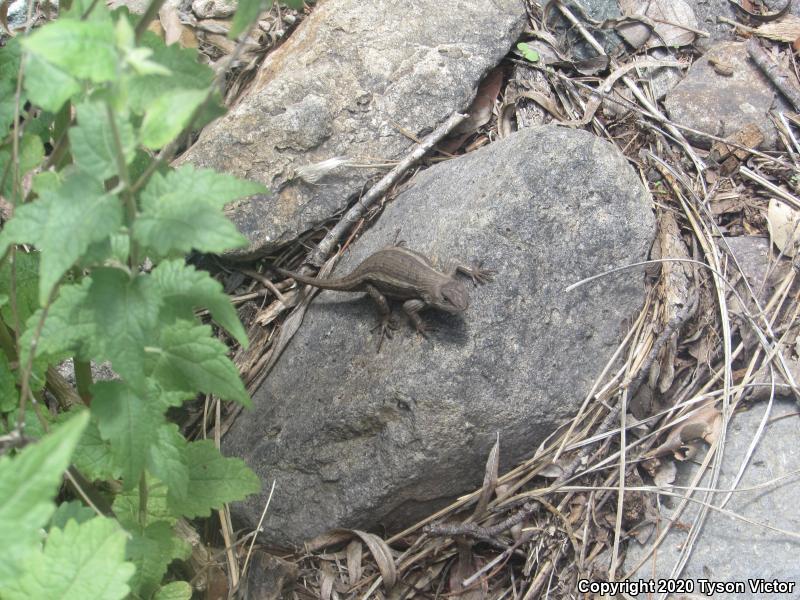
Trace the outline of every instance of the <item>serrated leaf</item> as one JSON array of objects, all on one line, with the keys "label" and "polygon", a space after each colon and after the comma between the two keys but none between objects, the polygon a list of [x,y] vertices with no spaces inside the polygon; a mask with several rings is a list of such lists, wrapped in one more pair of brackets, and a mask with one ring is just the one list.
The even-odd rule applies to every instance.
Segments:
[{"label": "serrated leaf", "polygon": [[[83,359],[88,359],[87,344],[94,337],[95,325],[89,314],[82,310],[91,281],[88,277],[79,284],[64,285],[60,288],[58,296],[49,309],[36,346],[36,357],[50,357],[54,359],[65,358],[72,353]],[[23,364],[27,362],[37,328],[42,315],[42,309],[38,309],[25,323],[25,329],[20,340],[20,360]]]},{"label": "serrated leaf", "polygon": [[3,597],[9,600],[39,598],[57,598],[61,600],[116,600],[125,598],[130,590],[127,582],[135,571],[134,564],[125,561],[125,547],[127,535],[114,520],[102,517],[96,517],[79,525],[75,520],[69,520],[63,530],[56,528],[51,529],[43,550],[26,562],[27,571],[22,578],[4,590]]},{"label": "serrated leaf", "polygon": [[207,308],[216,322],[230,333],[244,348],[248,345],[247,335],[229,298],[224,292],[222,285],[206,272],[198,270],[181,259],[164,261],[151,272],[149,284],[154,286],[164,303],[161,314],[163,321],[167,308],[171,310],[175,318],[189,320],[193,319],[193,311],[200,308]]},{"label": "serrated leaf", "polygon": [[205,169],[196,170],[190,165],[185,165],[165,176],[155,174],[141,194],[142,211],[134,226],[134,238],[143,246],[158,256],[167,256],[171,253],[185,254],[194,249],[202,252],[219,253],[231,248],[245,246],[247,241],[224,215],[222,209],[229,201],[267,191],[262,185]]},{"label": "serrated leaf", "polygon": [[166,390],[197,391],[218,395],[222,399],[232,400],[249,407],[253,404],[242,383],[237,369],[227,357],[227,347],[214,337],[209,326],[183,321],[179,321],[162,328],[158,348],[150,349],[148,370]]},{"label": "serrated leaf", "polygon": [[180,581],[172,582],[160,588],[154,596],[154,600],[190,600],[192,595],[192,587],[188,582]]},{"label": "serrated leaf", "polygon": [[[28,253],[18,250],[0,266],[0,293],[11,295],[12,289],[16,292],[15,301],[15,306],[17,317],[22,325],[38,308],[38,281],[39,259],[38,253]],[[10,303],[0,308],[0,314],[7,325],[14,326],[14,311]],[[14,285],[12,288],[12,271],[15,277]]]},{"label": "serrated leaf", "polygon": [[[167,506],[167,486],[145,472],[148,485],[146,512],[146,522],[164,521],[174,524],[178,520]],[[113,500],[112,508],[119,522],[128,530],[134,530],[140,527],[139,518],[139,508],[140,496],[138,487],[131,490],[119,492]]]},{"label": "serrated leaf", "polygon": [[180,90],[207,90],[214,78],[214,73],[209,67],[197,61],[198,53],[195,49],[181,48],[177,43],[167,47],[160,38],[151,32],[146,32],[141,41],[141,46],[151,50],[152,54],[149,60],[162,66],[170,71],[172,75],[150,74],[137,76],[132,78],[129,98],[131,110],[138,114],[142,114],[153,101],[168,92]]},{"label": "serrated leaf", "polygon": [[272,0],[239,0],[231,28],[228,34],[229,39],[235,39],[249,27],[257,18],[261,12],[270,8],[272,4]]},{"label": "serrated leaf", "polygon": [[[116,160],[116,145],[106,106],[98,102],[87,102],[77,106],[77,125],[72,127],[69,134],[72,153],[78,167],[99,179],[104,180],[114,175],[119,175]],[[130,163],[134,158],[136,145],[133,127],[128,120],[118,114],[115,115],[116,129],[119,136],[125,163]]]},{"label": "serrated leaf", "polygon": [[89,418],[88,411],[83,411],[34,444],[28,446],[14,457],[0,456],[0,538],[3,542],[0,546],[0,589],[5,591],[6,585],[17,577],[24,561],[37,551],[40,537],[39,531],[47,522],[55,510],[53,499],[61,482],[62,475],[69,464],[71,455]]},{"label": "serrated leaf", "polygon": [[95,511],[76,500],[60,503],[50,521],[50,527],[55,528],[64,529],[67,523],[70,519],[75,520],[78,524],[88,521],[96,516]]},{"label": "serrated leaf", "polygon": [[280,0],[280,3],[288,7],[298,11],[302,11],[305,3],[304,0]]},{"label": "serrated leaf", "polygon": [[127,546],[127,555],[136,567],[136,572],[130,583],[133,591],[138,597],[149,598],[157,589],[170,563],[175,559],[187,559],[191,552],[190,545],[175,535],[171,522],[160,521],[149,524],[144,530],[138,528],[132,532],[133,536]]},{"label": "serrated leaf", "polygon": [[[29,172],[40,165],[44,157],[44,147],[39,136],[32,133],[27,133],[20,139],[19,148],[18,163],[20,180]],[[15,204],[19,203],[22,199],[13,196],[14,182],[14,173],[10,169],[3,186],[0,190],[0,195],[4,195]],[[5,169],[6,165],[11,159],[11,149],[8,147],[0,151],[0,178]],[[13,168],[13,164],[9,167]]]},{"label": "serrated leaf", "polygon": [[91,481],[118,479],[120,475],[120,468],[114,464],[109,443],[102,439],[97,425],[94,421],[90,421],[83,433],[73,455],[73,463],[80,472]]},{"label": "serrated leaf", "polygon": [[12,371],[5,353],[0,352],[0,413],[4,413],[12,411],[18,406],[19,400],[19,394],[16,387],[16,377]]},{"label": "serrated leaf", "polygon": [[115,463],[121,471],[124,488],[128,490],[137,484],[141,473],[144,468],[149,448],[157,440],[159,427],[165,422],[163,407],[151,397],[134,391],[130,386],[120,381],[105,381],[96,383],[91,387],[92,399],[91,412],[97,423],[102,438],[110,443],[111,453]]},{"label": "serrated leaf", "polygon": [[173,90],[165,93],[154,100],[148,107],[143,120],[140,132],[140,140],[143,145],[151,149],[159,149],[171,141],[188,125],[192,115],[197,107],[202,103],[206,96],[206,92],[202,90]]},{"label": "serrated leaf", "polygon": [[[185,497],[188,491],[189,471],[185,456],[186,441],[180,433],[176,425],[169,423],[161,426],[158,431],[158,439],[148,450],[147,469],[167,486],[167,504],[171,509],[178,505],[181,498]],[[181,514],[177,509],[173,514],[177,517]]]},{"label": "serrated leaf", "polygon": [[90,177],[81,173],[72,173],[57,190],[45,192],[38,200],[18,207],[13,217],[0,232],[0,256],[13,243],[29,243],[41,250],[41,262],[39,288],[39,300],[42,305],[46,302],[52,288],[64,274],[86,250],[91,243],[103,239],[119,228],[122,220],[121,206],[114,196],[104,193],[99,183]]},{"label": "serrated leaf", "polygon": [[82,309],[90,318],[97,334],[93,335],[89,343],[91,359],[100,361],[109,360],[117,373],[137,388],[143,382],[145,356],[143,349],[154,341],[154,329],[157,323],[159,300],[148,293],[145,283],[148,276],[138,275],[131,279],[127,272],[120,269],[103,267],[92,270],[91,281]]},{"label": "serrated leaf", "polygon": [[35,104],[44,109],[54,113],[60,110],[66,101],[81,91],[81,84],[61,67],[49,63],[36,55],[32,54],[27,59],[24,81],[24,87],[30,100]]},{"label": "serrated leaf", "polygon": [[180,499],[176,507],[186,518],[209,516],[212,509],[221,507],[224,503],[242,500],[260,489],[260,480],[245,464],[241,459],[223,457],[210,439],[188,444],[185,452],[190,471],[188,491],[185,497]]},{"label": "serrated leaf", "polygon": [[36,30],[29,36],[21,41],[23,48],[53,65],[60,67],[70,76],[80,79],[87,79],[96,83],[110,81],[117,77],[118,54],[115,42],[114,28],[110,23],[64,19],[58,19]]}]

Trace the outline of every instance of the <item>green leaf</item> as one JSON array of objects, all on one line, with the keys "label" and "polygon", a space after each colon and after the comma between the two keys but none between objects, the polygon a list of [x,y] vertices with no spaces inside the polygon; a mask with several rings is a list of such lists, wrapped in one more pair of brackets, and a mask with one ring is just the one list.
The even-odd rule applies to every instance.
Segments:
[{"label": "green leaf", "polygon": [[162,321],[165,320],[165,312],[168,308],[178,319],[190,320],[194,319],[193,310],[201,308],[207,308],[216,322],[230,333],[244,348],[248,345],[247,335],[229,298],[225,293],[221,284],[204,271],[200,271],[187,264],[181,259],[163,261],[151,273],[149,284],[154,286],[164,303],[162,310]]},{"label": "green leaf", "polygon": [[160,521],[149,524],[143,531],[140,527],[133,531],[133,536],[127,546],[127,555],[136,567],[136,573],[130,582],[132,589],[139,597],[148,598],[156,591],[170,563],[175,559],[185,560],[192,553],[189,544],[177,537],[173,530],[172,523]]},{"label": "green leaf", "polygon": [[57,598],[61,600],[119,600],[128,596],[130,589],[127,582],[135,571],[134,565],[124,560],[127,535],[114,520],[102,517],[96,517],[79,525],[75,520],[69,520],[63,530],[58,528],[51,529],[43,550],[27,561],[25,575],[3,591],[5,599],[12,600],[28,600],[32,598]]},{"label": "green leaf", "polygon": [[44,171],[33,176],[32,183],[32,190],[39,196],[46,192],[53,192],[61,185],[62,179],[59,173],[52,171]]},{"label": "green leaf", "polygon": [[6,413],[15,409],[19,403],[19,394],[16,387],[16,377],[12,371],[5,353],[0,352],[0,413]]},{"label": "green leaf", "polygon": [[[0,266],[0,293],[6,294],[10,297],[13,289],[16,294],[16,311],[19,321],[22,325],[39,307],[38,296],[38,285],[39,253],[29,253],[19,250],[13,254],[13,272],[16,278],[12,288],[12,255]],[[12,327],[14,326],[14,312],[10,303],[0,308],[0,313],[5,323]]]},{"label": "green leaf", "polygon": [[[178,520],[167,506],[167,486],[153,477],[147,476],[148,488],[146,511],[146,522],[165,521],[174,524]],[[113,500],[112,508],[122,526],[129,530],[135,530],[140,527],[139,522],[139,506],[140,496],[138,487],[131,490],[119,492]]]},{"label": "green leaf", "polygon": [[[157,442],[148,449],[149,454],[147,466],[148,470],[167,486],[167,504],[172,509],[180,505],[180,500],[186,496],[188,490],[189,476],[189,468],[186,462],[185,451],[187,443],[175,424],[169,423],[159,427]],[[177,518],[181,513],[176,508],[173,513]]]},{"label": "green leaf", "polygon": [[144,378],[145,347],[154,342],[154,329],[157,323],[159,300],[148,293],[145,284],[147,276],[139,275],[131,279],[127,273],[120,269],[102,267],[93,270],[90,285],[83,308],[91,317],[97,332],[89,341],[91,358],[100,361],[109,360],[116,372],[138,389]]},{"label": "green leaf", "polygon": [[78,501],[75,500],[61,503],[57,508],[51,519],[50,526],[52,528],[64,529],[68,521],[72,519],[79,523],[83,523],[91,519],[96,515],[95,511]]},{"label": "green leaf", "polygon": [[[15,96],[16,88],[16,84],[14,79],[2,79],[0,82],[0,131],[7,131],[12,124],[17,105]],[[22,98],[20,100],[20,109],[24,108],[24,102]]]},{"label": "green leaf", "polygon": [[180,581],[172,582],[160,588],[154,596],[154,600],[190,600],[192,595],[192,587],[188,582]]},{"label": "green leaf", "polygon": [[209,326],[182,321],[162,327],[159,347],[150,349],[148,371],[153,374],[167,390],[198,391],[217,395],[223,399],[232,400],[249,407],[253,404],[242,383],[237,369],[227,357],[227,347],[214,337]]},{"label": "green leaf", "polygon": [[172,75],[166,76],[157,73],[137,76],[131,79],[130,94],[129,98],[131,110],[138,114],[142,114],[153,101],[168,92],[182,90],[207,90],[214,79],[214,73],[209,67],[197,61],[198,53],[195,49],[181,48],[177,43],[167,47],[158,36],[148,31],[142,37],[141,46],[152,51],[150,61],[157,63],[170,71]]},{"label": "green leaf", "polygon": [[90,480],[108,480],[117,479],[121,476],[119,467],[115,465],[109,443],[102,439],[97,425],[94,421],[90,421],[75,450],[73,457],[73,463],[80,472]]},{"label": "green leaf", "polygon": [[109,23],[63,19],[58,19],[36,30],[29,36],[21,41],[23,48],[40,57],[51,64],[61,68],[74,78],[87,79],[96,83],[111,81],[118,76],[117,69],[119,58],[115,42],[115,34],[113,26]]},{"label": "green leaf", "polygon": [[57,190],[44,192],[39,200],[18,207],[13,217],[0,232],[0,256],[13,243],[27,243],[35,245],[41,252],[41,265],[39,287],[39,300],[42,305],[46,302],[51,290],[61,277],[80,257],[91,243],[103,239],[119,228],[122,220],[121,207],[116,197],[103,192],[100,184],[89,176],[79,173],[72,173]]},{"label": "green leaf", "polygon": [[[77,106],[77,125],[71,128],[69,133],[72,153],[78,167],[99,179],[104,180],[114,175],[119,176],[116,159],[116,145],[106,106],[99,102],[87,102]],[[118,114],[114,116],[119,136],[125,164],[131,163],[135,155],[136,144],[133,127],[128,120]]]},{"label": "green leaf", "polygon": [[134,227],[134,239],[158,256],[166,256],[172,253],[184,254],[193,249],[203,252],[220,253],[228,249],[246,245],[247,241],[224,215],[222,209],[229,201],[267,191],[262,185],[205,169],[196,170],[190,165],[185,165],[165,176],[155,174],[141,194],[142,211]]},{"label": "green leaf", "polygon": [[0,589],[4,590],[9,583],[18,576],[23,562],[38,550],[41,529],[47,522],[55,510],[53,499],[61,482],[62,475],[69,464],[71,455],[89,418],[88,411],[83,411],[36,443],[28,446],[14,457],[0,456],[0,539],[4,540],[0,547]]},{"label": "green leaf", "polygon": [[[19,150],[19,173],[20,179],[32,170],[40,165],[44,157],[44,148],[40,136],[33,134],[24,134],[20,141]],[[13,197],[13,171],[10,170],[0,194],[4,195],[15,204],[19,203],[21,199]],[[0,150],[0,178],[6,164],[11,158],[11,148]]]},{"label": "green leaf", "polygon": [[28,94],[30,100],[35,104],[44,109],[54,113],[60,110],[66,101],[81,91],[81,84],[62,67],[49,63],[36,55],[32,54],[27,59],[24,81],[24,87]]},{"label": "green leaf", "polygon": [[272,0],[239,0],[231,28],[228,35],[229,39],[235,39],[249,27],[257,18],[262,11],[267,10],[272,6]]},{"label": "green leaf", "polygon": [[178,508],[186,518],[209,516],[212,509],[221,507],[224,503],[242,500],[260,489],[260,480],[245,464],[241,459],[223,457],[210,439],[189,443],[186,449],[186,457],[190,472],[188,491],[185,497],[180,499]]},{"label": "green leaf", "polygon": [[526,43],[517,43],[517,48],[525,59],[531,62],[538,62],[540,59],[539,53],[534,49]]},{"label": "green leaf", "polygon": [[[94,335],[96,329],[91,315],[82,310],[92,280],[88,276],[79,284],[64,285],[60,288],[58,296],[49,309],[36,346],[36,356],[46,360],[51,357],[54,363],[74,353],[81,359],[88,359],[87,345]],[[38,309],[26,322],[26,326],[20,341],[20,360],[22,364],[26,363],[33,344],[33,340],[42,315],[42,309]]]},{"label": "green leaf", "polygon": [[151,397],[136,392],[122,381],[103,381],[94,384],[91,389],[93,399],[91,409],[92,415],[96,419],[101,436],[110,443],[112,456],[116,465],[120,468],[125,489],[129,489],[137,485],[141,473],[144,468],[150,446],[157,440],[159,428],[165,421],[162,406]]},{"label": "green leaf", "polygon": [[152,102],[145,113],[140,132],[141,144],[151,149],[158,149],[168,144],[188,125],[192,115],[205,98],[206,92],[202,90],[175,90],[164,93]]}]

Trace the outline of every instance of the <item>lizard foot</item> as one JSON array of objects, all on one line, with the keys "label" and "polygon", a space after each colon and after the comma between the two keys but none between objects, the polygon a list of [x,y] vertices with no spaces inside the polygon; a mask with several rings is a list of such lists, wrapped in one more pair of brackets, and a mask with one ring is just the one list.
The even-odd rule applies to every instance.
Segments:
[{"label": "lizard foot", "polygon": [[483,261],[472,264],[471,268],[465,269],[465,273],[473,280],[474,285],[483,284],[493,281],[496,271],[492,269],[483,269]]}]

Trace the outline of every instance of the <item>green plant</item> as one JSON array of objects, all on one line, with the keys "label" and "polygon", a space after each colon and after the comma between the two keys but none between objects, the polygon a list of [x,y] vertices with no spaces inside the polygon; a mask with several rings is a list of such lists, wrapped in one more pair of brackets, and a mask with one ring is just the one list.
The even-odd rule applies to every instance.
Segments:
[{"label": "green plant", "polygon": [[[202,392],[249,406],[250,400],[224,345],[195,315],[196,309],[207,309],[216,323],[243,346],[247,336],[220,283],[185,263],[183,256],[191,250],[216,253],[247,243],[221,211],[230,200],[265,191],[261,185],[186,165],[173,170],[164,163],[183,135],[221,113],[212,71],[196,61],[196,52],[165,44],[146,30],[146,21],[157,12],[157,0],[137,23],[124,8],[109,12],[102,1],[76,0],[54,21],[0,49],[0,196],[4,210],[14,212],[0,232],[0,432],[6,451],[0,467],[0,598],[190,598],[192,588],[184,581],[163,582],[170,562],[188,557],[189,547],[174,531],[178,519],[208,516],[213,509],[257,491],[260,482],[241,460],[223,457],[211,441],[187,441],[165,412]],[[53,367],[68,357],[73,360],[80,403],[54,416],[42,403]],[[90,362],[110,362],[119,379],[93,382]],[[255,16],[249,1],[249,16],[237,22],[241,32]],[[65,474],[71,490],[55,500]]]}]

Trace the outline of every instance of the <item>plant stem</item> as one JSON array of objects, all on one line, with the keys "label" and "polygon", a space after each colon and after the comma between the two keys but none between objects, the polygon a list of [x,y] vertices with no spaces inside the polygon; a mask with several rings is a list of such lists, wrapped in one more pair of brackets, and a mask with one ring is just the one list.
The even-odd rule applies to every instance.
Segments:
[{"label": "plant stem", "polygon": [[145,472],[144,469],[140,475],[139,488],[139,522],[142,528],[146,527],[147,523],[147,512],[148,490]]},{"label": "plant stem", "polygon": [[138,43],[146,30],[149,24],[157,15],[165,0],[152,0],[144,13],[138,22],[135,29],[135,38]]},{"label": "plant stem", "polygon": [[73,356],[73,365],[78,393],[86,406],[90,406],[91,402],[91,396],[89,389],[93,382],[91,367],[90,362],[80,360]]},{"label": "plant stem", "polygon": [[130,244],[129,265],[133,274],[137,273],[139,262],[139,255],[138,244],[134,241],[133,232],[133,226],[136,218],[137,210],[134,194],[131,188],[130,179],[120,136],[115,117],[114,111],[110,103],[106,101],[106,109],[114,143],[114,152],[119,178],[123,186],[121,193],[126,209],[127,216],[126,223],[130,233]]}]

